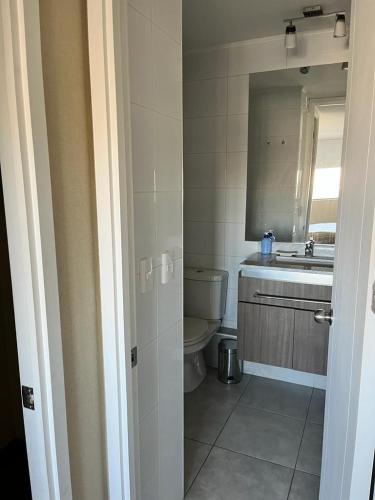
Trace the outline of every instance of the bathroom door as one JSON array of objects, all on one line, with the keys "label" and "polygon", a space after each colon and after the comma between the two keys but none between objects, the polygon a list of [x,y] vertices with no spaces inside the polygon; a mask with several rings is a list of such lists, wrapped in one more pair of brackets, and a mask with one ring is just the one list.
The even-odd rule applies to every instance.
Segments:
[{"label": "bathroom door", "polygon": [[347,109],[343,157],[343,171],[341,187],[341,197],[333,290],[333,324],[330,330],[327,397],[320,500],[338,499],[365,500],[369,498],[375,443],[375,400],[373,391],[375,376],[375,302],[374,298],[375,264],[375,134],[374,122],[375,108],[374,92],[375,88],[375,33],[372,27],[375,20],[375,3],[371,1],[353,0],[351,16],[351,54],[349,65]]},{"label": "bathroom door", "polygon": [[11,277],[21,389],[19,395],[23,405],[23,417],[32,496],[36,500],[72,499],[67,431],[64,378],[55,245],[48,150],[43,89],[39,16],[39,2],[35,0],[1,0],[0,5],[0,66],[2,70],[0,81],[0,155]]}]

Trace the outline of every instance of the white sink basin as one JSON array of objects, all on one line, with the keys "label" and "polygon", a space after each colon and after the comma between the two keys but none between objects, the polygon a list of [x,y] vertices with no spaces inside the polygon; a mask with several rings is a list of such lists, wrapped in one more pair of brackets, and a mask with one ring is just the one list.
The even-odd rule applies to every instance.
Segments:
[{"label": "white sink basin", "polygon": [[334,258],[332,257],[317,256],[311,257],[300,255],[293,256],[289,256],[277,255],[276,257],[276,261],[287,263],[298,264],[308,264],[317,266],[322,265],[326,266],[333,267],[334,263]]}]

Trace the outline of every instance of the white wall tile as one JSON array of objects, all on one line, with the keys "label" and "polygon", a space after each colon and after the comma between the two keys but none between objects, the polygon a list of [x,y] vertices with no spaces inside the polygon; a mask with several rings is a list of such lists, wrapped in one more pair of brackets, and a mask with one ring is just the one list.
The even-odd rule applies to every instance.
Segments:
[{"label": "white wall tile", "polygon": [[204,153],[202,154],[188,154],[184,156],[184,188],[224,188],[226,184],[226,153]]},{"label": "white wall tile", "polygon": [[249,102],[249,75],[242,75],[240,76],[232,77],[228,78],[228,114],[248,114]]},{"label": "white wall tile", "polygon": [[225,209],[225,190],[201,189],[185,189],[184,194],[184,220],[190,221],[213,222],[224,222],[226,210]]},{"label": "white wall tile", "polygon": [[184,82],[212,78],[222,77],[227,75],[227,59],[228,53],[226,48],[219,49],[215,49],[202,52],[192,52],[184,54],[183,65],[183,74]]},{"label": "white wall tile", "polygon": [[333,38],[331,29],[324,32],[311,33],[305,32],[298,33],[298,43],[296,49],[288,50],[287,59],[287,67],[291,68],[310,65],[310,66],[348,61],[349,57],[348,51],[349,47],[349,37]]},{"label": "white wall tile", "polygon": [[184,153],[207,153],[226,152],[226,116],[216,116],[218,117],[196,118],[184,119]]},{"label": "white wall tile", "polygon": [[174,275],[167,284],[161,284],[160,268],[158,268],[158,335],[160,335],[183,318],[183,268],[182,259],[174,262]]},{"label": "white wall tile", "polygon": [[135,104],[131,104],[131,111],[132,139],[132,158],[133,180],[133,187],[134,191],[153,191],[155,186],[154,165],[154,122],[155,124],[154,112],[142,106]]},{"label": "white wall tile", "polygon": [[152,20],[165,31],[175,40],[180,42],[182,38],[182,2],[174,0],[152,0]]},{"label": "white wall tile", "polygon": [[225,255],[242,257],[244,258],[250,255],[250,254],[258,251],[259,242],[249,242],[245,241],[245,224],[237,223],[227,223],[225,226]]},{"label": "white wall tile", "polygon": [[147,19],[130,6],[129,11],[129,61],[130,83],[130,93],[131,101],[145,106],[152,107],[152,50],[151,21]]},{"label": "white wall tile", "polygon": [[191,254],[185,252],[184,259],[184,263],[185,267],[192,267],[214,269],[225,269],[225,261],[224,256],[216,255]]},{"label": "white wall tile", "polygon": [[139,275],[136,278],[136,314],[137,342],[138,348],[141,349],[157,337],[157,281],[154,270],[153,285],[152,289],[144,293],[141,293]]},{"label": "white wall tile", "polygon": [[227,270],[229,274],[228,281],[228,288],[232,288],[234,289],[238,287],[238,275],[240,267],[240,265],[243,259],[240,257],[225,256],[225,270]]},{"label": "white wall tile", "polygon": [[228,50],[228,75],[233,76],[265,71],[269,71],[271,69],[286,69],[286,52],[284,44],[284,37],[282,36],[279,38],[272,38],[259,40],[255,40],[246,45],[231,46]]},{"label": "white wall tile", "polygon": [[227,78],[215,78],[217,79],[212,79],[189,82],[184,84],[184,94],[183,98],[184,118],[193,117],[206,116],[223,115],[227,113]]},{"label": "white wall tile", "polygon": [[159,434],[160,438],[159,445],[159,498],[165,500],[183,499],[183,478],[181,472],[183,468],[183,322],[179,321],[158,338],[158,372],[159,385],[162,389],[159,394],[158,408],[159,412]]},{"label": "white wall tile", "polygon": [[169,37],[157,27],[153,24],[152,29],[152,61],[153,93],[153,102],[155,109],[161,113],[172,116],[182,120],[182,91],[181,54],[181,46]]},{"label": "white wall tile", "polygon": [[146,257],[157,257],[156,238],[156,202],[153,193],[134,193],[134,211],[135,245],[135,254],[137,270],[138,270],[139,260]]},{"label": "white wall tile", "polygon": [[226,189],[226,199],[225,218],[226,222],[238,222],[245,223],[246,215],[246,189]]},{"label": "white wall tile", "polygon": [[157,368],[157,341],[155,340],[142,349],[138,349],[138,390],[139,412],[139,419],[142,420],[147,415],[156,407],[158,399],[158,381],[157,377],[158,373]]},{"label": "white wall tile", "polygon": [[169,251],[173,260],[181,258],[182,256],[183,236],[182,231],[182,191],[176,192],[158,192],[156,195],[157,219],[156,233],[157,235],[157,245],[158,253],[160,256],[162,252]]},{"label": "white wall tile", "polygon": [[246,188],[247,184],[247,159],[248,155],[247,152],[229,152],[227,159],[226,184],[227,188]]},{"label": "white wall tile", "polygon": [[170,117],[155,113],[154,156],[154,160],[156,175],[156,191],[173,191],[182,190],[182,122]]},{"label": "white wall tile", "polygon": [[184,226],[184,248],[186,252],[196,254],[209,254],[224,255],[225,223],[193,222],[185,221]]},{"label": "white wall tile", "polygon": [[225,313],[224,320],[227,321],[232,322],[236,322],[237,318],[238,295],[238,289],[236,288],[228,288],[227,295],[227,300]]},{"label": "white wall tile", "polygon": [[156,407],[154,410],[141,421],[139,425],[140,447],[140,476],[141,496],[142,500],[155,500],[155,492],[158,491],[159,485],[159,448],[158,439],[159,435],[158,430],[158,412]]},{"label": "white wall tile", "polygon": [[228,117],[228,140],[227,144],[228,152],[243,151],[247,151],[248,147],[248,115],[232,115]]},{"label": "white wall tile", "polygon": [[129,6],[132,6],[141,13],[148,18],[151,19],[151,0],[129,0]]}]

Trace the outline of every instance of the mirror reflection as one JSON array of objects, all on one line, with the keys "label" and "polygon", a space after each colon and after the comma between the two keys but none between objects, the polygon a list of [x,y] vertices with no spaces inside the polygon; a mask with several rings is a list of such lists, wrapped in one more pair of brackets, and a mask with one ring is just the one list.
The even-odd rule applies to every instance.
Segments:
[{"label": "mirror reflection", "polygon": [[311,237],[319,244],[335,244],[335,237],[340,181],[347,73],[344,63],[250,74],[249,125],[246,216],[246,239],[252,241],[260,239],[265,231],[273,230],[277,240],[284,242],[302,242]]}]

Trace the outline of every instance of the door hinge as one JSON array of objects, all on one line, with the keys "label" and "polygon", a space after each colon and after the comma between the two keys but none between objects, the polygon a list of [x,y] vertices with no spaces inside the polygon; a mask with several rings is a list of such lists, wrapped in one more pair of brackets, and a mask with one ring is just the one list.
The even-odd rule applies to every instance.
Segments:
[{"label": "door hinge", "polygon": [[32,387],[22,386],[22,396],[23,406],[28,409],[33,410],[35,410],[34,394],[33,389]]},{"label": "door hinge", "polygon": [[136,366],[137,364],[137,346],[136,346],[131,349],[131,364],[132,368]]}]

